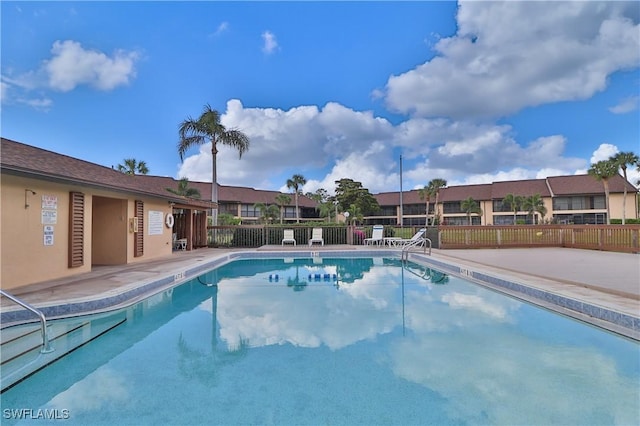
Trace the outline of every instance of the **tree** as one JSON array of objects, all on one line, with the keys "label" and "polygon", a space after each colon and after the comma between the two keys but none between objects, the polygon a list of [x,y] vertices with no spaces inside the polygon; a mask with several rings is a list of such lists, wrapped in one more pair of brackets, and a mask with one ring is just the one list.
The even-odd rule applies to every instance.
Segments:
[{"label": "tree", "polygon": [[610,160],[617,164],[620,169],[622,170],[624,179],[624,193],[623,198],[622,221],[623,226],[626,222],[626,210],[627,188],[627,167],[635,165],[640,161],[640,157],[632,152],[620,152],[610,158]]},{"label": "tree", "polygon": [[228,129],[220,123],[220,116],[219,112],[213,109],[207,104],[199,118],[195,120],[189,117],[180,124],[179,133],[178,152],[182,161],[187,150],[194,146],[211,142],[212,164],[212,187],[211,200],[214,206],[211,211],[213,225],[217,226],[217,212],[218,194],[217,173],[216,164],[218,151],[217,146],[218,143],[237,149],[239,153],[240,158],[249,148],[250,141],[247,135],[237,129]]},{"label": "tree", "polygon": [[118,164],[117,169],[121,172],[126,174],[133,175],[137,173],[140,174],[145,175],[149,173],[149,170],[145,162],[146,161],[138,161],[133,158],[128,158],[123,160],[123,164]]},{"label": "tree", "polygon": [[178,185],[177,189],[170,188],[166,188],[166,190],[177,195],[191,198],[200,199],[201,195],[199,190],[188,186],[189,184],[188,178],[184,177],[186,178],[182,178],[178,181]]},{"label": "tree", "polygon": [[354,204],[364,216],[368,216],[379,210],[379,205],[377,201],[369,191],[365,188],[363,188],[361,182],[353,181],[352,179],[344,178],[335,182],[337,185],[335,192],[335,197],[341,211],[348,211]]},{"label": "tree", "polygon": [[253,207],[257,210],[259,210],[260,214],[259,220],[264,223],[270,223],[277,219],[279,214],[279,208],[275,205],[266,205],[263,203],[255,203]]},{"label": "tree", "polygon": [[592,164],[587,173],[603,183],[605,194],[606,219],[608,226],[610,223],[609,198],[609,179],[618,173],[618,164],[609,160],[603,160],[593,164]]},{"label": "tree", "polygon": [[321,217],[327,218],[328,223],[331,219],[331,216],[335,209],[334,201],[334,197],[330,196],[327,190],[323,188],[318,188],[315,193],[308,192],[304,195],[318,203],[317,204],[316,210],[318,210]]},{"label": "tree", "polygon": [[516,224],[517,213],[521,208],[524,201],[524,197],[512,194],[506,194],[503,200],[503,204],[507,205],[514,214],[513,219],[513,224]]},{"label": "tree", "polygon": [[471,225],[471,213],[481,215],[482,211],[477,202],[472,197],[468,197],[468,198],[462,201],[460,206],[463,211],[467,214],[468,220],[468,225]]},{"label": "tree", "polygon": [[363,215],[361,210],[359,206],[355,204],[351,204],[351,205],[347,211],[349,213],[349,217],[347,218],[347,222],[350,224],[356,224],[362,221],[363,219]]},{"label": "tree", "polygon": [[532,223],[535,224],[536,222],[536,218],[535,213],[539,213],[541,216],[541,223],[544,218],[547,212],[544,202],[540,194],[534,194],[534,195],[524,198],[522,202],[522,208],[527,211],[528,215],[532,215]]},{"label": "tree", "polygon": [[418,193],[421,200],[425,200],[426,202],[426,214],[425,225],[428,226],[429,224],[429,214],[430,200],[431,194],[432,192],[428,186],[424,186],[423,188],[418,190]]},{"label": "tree", "polygon": [[291,179],[288,179],[286,183],[287,188],[294,190],[295,201],[296,215],[296,223],[299,223],[299,196],[301,193],[301,189],[307,181],[302,175],[298,174],[294,174]]},{"label": "tree", "polygon": [[275,197],[275,200],[278,205],[280,209],[280,224],[284,223],[283,222],[283,219],[284,207],[290,203],[291,201],[291,197],[285,194],[280,194]]},{"label": "tree", "polygon": [[[428,184],[428,188],[429,188],[432,196],[435,196],[434,212],[434,216],[436,216],[438,216],[438,207],[440,190],[447,186],[447,181],[440,178],[436,178],[431,180]],[[432,220],[433,225],[435,221],[435,217],[433,222]]]}]

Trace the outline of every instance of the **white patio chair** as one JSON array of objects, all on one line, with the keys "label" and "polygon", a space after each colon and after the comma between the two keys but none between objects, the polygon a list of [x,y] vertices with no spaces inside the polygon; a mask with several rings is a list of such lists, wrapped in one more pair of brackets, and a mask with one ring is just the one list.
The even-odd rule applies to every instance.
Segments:
[{"label": "white patio chair", "polygon": [[426,228],[422,228],[417,231],[412,238],[408,239],[399,239],[393,240],[394,246],[403,248],[409,246],[421,246],[425,244],[425,240],[424,235],[426,231]]},{"label": "white patio chair", "polygon": [[364,240],[364,244],[367,245],[377,243],[375,244],[381,245],[383,241],[384,227],[385,226],[379,225],[374,225],[373,228],[372,232],[372,236],[369,238],[365,238]]},{"label": "white patio chair", "polygon": [[315,243],[320,243],[323,247],[324,243],[324,242],[322,234],[323,234],[323,229],[321,228],[313,228],[311,240],[310,238],[309,242],[309,246],[312,246],[314,242]]},{"label": "white patio chair", "polygon": [[285,229],[284,232],[284,237],[282,240],[282,246],[286,243],[291,243],[295,246],[297,245],[296,241],[294,237],[294,233],[293,229]]}]

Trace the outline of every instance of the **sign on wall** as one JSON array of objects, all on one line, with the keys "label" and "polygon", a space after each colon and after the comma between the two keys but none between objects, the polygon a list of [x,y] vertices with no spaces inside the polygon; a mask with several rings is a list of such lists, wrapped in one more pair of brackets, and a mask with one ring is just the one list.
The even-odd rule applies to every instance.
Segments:
[{"label": "sign on wall", "polygon": [[164,215],[162,211],[157,211],[149,210],[148,231],[148,235],[163,235],[163,227],[164,223],[163,221]]},{"label": "sign on wall", "polygon": [[43,230],[44,236],[44,246],[52,246],[54,243],[54,227],[51,225],[45,225]]},{"label": "sign on wall", "polygon": [[57,210],[42,210],[42,224],[45,225],[53,225],[57,224]]},{"label": "sign on wall", "polygon": [[[57,224],[57,209],[58,197],[54,195],[43,194],[41,197],[41,211],[42,219],[41,223],[45,225],[53,225]],[[53,240],[53,238],[50,239]]]},{"label": "sign on wall", "polygon": [[41,208],[44,209],[48,209],[57,210],[57,207],[58,197],[54,195],[49,195],[45,194],[43,195],[42,196],[42,203]]}]

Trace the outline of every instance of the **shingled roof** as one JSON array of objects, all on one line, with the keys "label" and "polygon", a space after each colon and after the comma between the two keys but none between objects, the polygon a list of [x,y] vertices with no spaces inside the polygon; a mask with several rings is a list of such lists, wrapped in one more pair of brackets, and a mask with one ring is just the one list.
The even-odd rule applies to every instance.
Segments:
[{"label": "shingled roof", "polygon": [[[257,190],[253,188],[232,186],[218,185],[218,199],[220,203],[229,203],[252,204],[260,203],[267,204],[277,204],[276,197],[284,193],[276,191],[262,190]],[[179,181],[169,177],[165,177],[144,175],[136,175],[136,178],[142,181],[148,181],[147,185],[154,185],[158,189],[172,188],[177,189]],[[189,181],[188,187],[196,189],[199,191],[203,200],[211,200],[211,183],[207,182]],[[304,207],[315,208],[318,203],[303,195],[299,196],[299,206]],[[291,206],[295,205],[293,194],[283,194],[291,196]]]},{"label": "shingled roof", "polygon": [[141,179],[136,175],[129,175],[107,167],[28,145],[1,137],[0,154],[0,168],[2,172],[27,177],[109,190],[119,192],[155,197],[190,206],[205,208],[211,208],[211,202],[203,200],[193,200],[170,193],[158,180],[150,179]]},{"label": "shingled roof", "polygon": [[508,194],[518,195],[528,197],[537,194],[541,195],[543,197],[550,197],[551,195],[545,179],[536,179],[532,180],[505,181],[495,182],[491,183],[491,199],[503,199]]},{"label": "shingled roof", "polygon": [[[556,176],[547,178],[552,192],[554,196],[571,195],[575,195],[604,194],[604,188],[603,183],[590,175],[586,174],[584,175]],[[623,193],[625,184],[629,193],[635,193],[639,190],[625,180],[621,175],[618,174],[608,180],[610,193]]]}]

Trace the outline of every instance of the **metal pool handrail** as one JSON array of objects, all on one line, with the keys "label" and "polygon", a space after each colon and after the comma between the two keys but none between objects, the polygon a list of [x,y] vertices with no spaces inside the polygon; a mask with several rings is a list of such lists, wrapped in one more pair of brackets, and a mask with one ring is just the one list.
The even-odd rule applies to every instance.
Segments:
[{"label": "metal pool handrail", "polygon": [[418,239],[409,243],[402,248],[401,256],[401,260],[408,260],[408,253],[410,249],[419,245],[423,247],[424,252],[426,255],[426,243],[428,242],[429,253],[428,254],[430,257],[432,248],[432,241],[428,238],[423,237],[423,238]]},{"label": "metal pool handrail", "polygon": [[55,350],[51,347],[47,332],[47,327],[45,315],[41,311],[29,304],[6,292],[0,289],[0,294],[1,294],[16,303],[30,311],[34,313],[39,317],[41,325],[42,343],[41,353],[49,353]]}]

